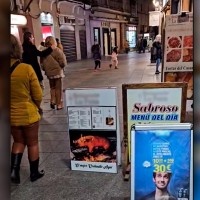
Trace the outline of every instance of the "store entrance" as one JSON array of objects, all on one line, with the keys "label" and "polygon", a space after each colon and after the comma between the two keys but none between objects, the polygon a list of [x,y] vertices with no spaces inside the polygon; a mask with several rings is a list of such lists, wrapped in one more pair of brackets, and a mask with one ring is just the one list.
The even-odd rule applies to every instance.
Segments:
[{"label": "store entrance", "polygon": [[128,27],[128,31],[126,31],[126,38],[129,43],[129,47],[132,49],[136,47],[136,27]]},{"label": "store entrance", "polygon": [[108,28],[103,28],[103,51],[104,55],[108,55],[111,54],[111,50],[110,45],[111,47],[110,43],[109,30]]},{"label": "store entrance", "polygon": [[111,29],[111,50],[115,47],[117,46],[117,42],[116,33],[116,29]]}]

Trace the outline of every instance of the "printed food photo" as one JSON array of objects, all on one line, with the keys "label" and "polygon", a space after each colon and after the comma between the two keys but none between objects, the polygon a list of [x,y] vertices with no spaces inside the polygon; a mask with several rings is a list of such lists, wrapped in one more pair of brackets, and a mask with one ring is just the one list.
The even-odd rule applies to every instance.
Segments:
[{"label": "printed food photo", "polygon": [[168,47],[171,48],[181,48],[181,36],[179,37],[172,37],[168,39]]},{"label": "printed food photo", "polygon": [[183,43],[183,47],[193,47],[193,36],[192,35],[190,36],[184,36]]},{"label": "printed food photo", "polygon": [[193,60],[193,48],[185,48],[187,49],[183,49],[183,62],[192,62]]},{"label": "printed food photo", "polygon": [[181,58],[181,49],[175,49],[171,50],[171,51],[167,53],[167,62],[178,62]]},{"label": "printed food photo", "polygon": [[70,138],[71,152],[71,156],[72,160],[84,161],[93,162],[116,162],[116,135],[115,131],[104,131],[107,133],[97,131],[91,132],[93,131],[82,131],[81,135],[79,131],[70,131]]},{"label": "printed food photo", "polygon": [[193,95],[193,73],[191,72],[166,72],[165,75],[165,79],[164,77],[165,82],[186,82],[188,83],[187,92],[187,99],[192,99]]}]

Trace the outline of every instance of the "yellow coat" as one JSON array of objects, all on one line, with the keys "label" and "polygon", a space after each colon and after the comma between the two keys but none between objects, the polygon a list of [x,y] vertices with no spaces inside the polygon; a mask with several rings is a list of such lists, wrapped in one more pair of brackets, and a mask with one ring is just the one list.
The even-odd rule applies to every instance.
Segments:
[{"label": "yellow coat", "polygon": [[[40,106],[42,99],[42,90],[34,70],[31,65],[23,63],[20,63],[12,73],[11,76],[11,108],[10,106],[11,112],[10,116],[11,122],[11,126],[22,126],[29,125],[40,120],[40,114],[38,113],[38,109]],[[11,65],[17,61],[16,59],[11,59]]]}]

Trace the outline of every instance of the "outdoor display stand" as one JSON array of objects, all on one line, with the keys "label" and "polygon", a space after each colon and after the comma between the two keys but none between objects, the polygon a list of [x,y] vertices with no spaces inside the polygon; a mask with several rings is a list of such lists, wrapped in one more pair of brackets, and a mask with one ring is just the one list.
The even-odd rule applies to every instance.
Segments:
[{"label": "outdoor display stand", "polygon": [[123,103],[123,107],[124,135],[124,139],[125,147],[129,147],[125,151],[125,165],[126,169],[125,179],[127,178],[130,170],[130,165],[129,167],[131,156],[130,143],[130,139],[131,129],[137,124],[167,123],[175,123],[184,122],[185,118],[186,101],[187,83],[146,83],[142,84],[122,84]]},{"label": "outdoor display stand", "polygon": [[74,170],[89,171],[102,172],[117,173],[117,165],[121,165],[121,156],[119,128],[118,110],[117,103],[117,92],[116,88],[84,88],[78,89],[69,89],[65,90],[65,104],[67,111],[68,123],[68,127],[70,142],[71,169]]},{"label": "outdoor display stand", "polygon": [[[131,200],[163,199],[180,200],[193,200],[193,133],[191,130],[191,124],[187,123],[179,123],[177,124],[137,124],[131,133]],[[165,195],[162,198],[158,195]]]}]

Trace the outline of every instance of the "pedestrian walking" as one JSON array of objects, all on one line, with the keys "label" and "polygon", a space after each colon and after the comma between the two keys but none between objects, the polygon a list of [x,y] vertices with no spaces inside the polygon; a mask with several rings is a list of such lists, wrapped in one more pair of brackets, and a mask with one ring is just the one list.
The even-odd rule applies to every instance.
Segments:
[{"label": "pedestrian walking", "polygon": [[[63,108],[62,95],[62,72],[64,68],[67,64],[66,58],[62,50],[57,47],[52,51],[52,53],[44,58],[43,57],[42,64],[42,68],[45,72],[45,74],[49,80],[50,90],[51,98],[50,103],[50,107],[55,110],[55,106],[57,106],[57,110],[61,110]],[[48,48],[54,45],[56,45],[56,41],[54,37],[50,36],[48,36],[45,41],[45,46]]]},{"label": "pedestrian walking", "polygon": [[101,66],[101,55],[100,48],[99,44],[94,44],[92,47],[93,58],[95,63],[95,66],[94,71],[95,69],[95,72],[98,67],[100,70]]},{"label": "pedestrian walking", "polygon": [[114,47],[112,52],[111,59],[111,64],[109,65],[110,69],[113,65],[115,68],[116,69],[118,69],[118,50],[117,52],[118,47],[116,47],[118,46]]},{"label": "pedestrian walking", "polygon": [[12,145],[11,156],[11,182],[16,184],[20,184],[20,169],[21,161],[26,145],[28,152],[28,157],[30,168],[30,179],[32,182],[44,176],[44,171],[38,171],[39,161],[39,156],[38,133],[40,116],[39,112],[40,106],[42,99],[42,90],[36,74],[34,70],[31,65],[23,63],[20,60],[22,56],[22,48],[17,39],[14,35],[10,35],[11,51],[11,69],[10,67],[11,77],[10,116],[11,130],[11,134],[14,141]]},{"label": "pedestrian walking", "polygon": [[156,70],[155,74],[159,74],[160,73],[159,68],[162,57],[162,53],[161,40],[161,35],[157,35],[153,43],[153,47],[155,52],[154,51],[156,62]]}]

